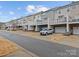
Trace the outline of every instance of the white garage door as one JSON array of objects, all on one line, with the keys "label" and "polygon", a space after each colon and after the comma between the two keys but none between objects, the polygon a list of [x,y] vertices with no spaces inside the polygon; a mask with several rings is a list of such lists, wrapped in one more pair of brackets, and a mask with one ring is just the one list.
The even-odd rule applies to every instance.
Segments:
[{"label": "white garage door", "polygon": [[79,34],[79,27],[73,27],[73,34]]},{"label": "white garage door", "polygon": [[64,27],[55,27],[55,33],[65,33],[66,32],[66,28]]}]

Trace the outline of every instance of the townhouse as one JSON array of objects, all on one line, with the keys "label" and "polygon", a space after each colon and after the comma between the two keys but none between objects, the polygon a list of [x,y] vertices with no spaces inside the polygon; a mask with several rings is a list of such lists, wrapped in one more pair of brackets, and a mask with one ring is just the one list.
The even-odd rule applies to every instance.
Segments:
[{"label": "townhouse", "polygon": [[[49,28],[50,25],[49,25],[49,21],[48,21],[48,14],[47,14],[48,12],[41,12],[41,15],[40,18],[37,20],[37,24],[39,29],[39,31],[42,30],[43,28]],[[49,25],[49,26],[48,26]]]},{"label": "townhouse", "polygon": [[63,33],[70,32],[72,34],[79,34],[79,10],[78,12],[79,8],[79,2],[72,2],[72,3],[64,6],[53,8],[47,11],[43,12],[42,11],[41,18],[42,22],[40,28],[42,28],[42,26],[46,25],[47,28],[53,28],[55,33]]},{"label": "townhouse", "polygon": [[44,12],[40,12],[34,15],[34,19],[35,31],[38,31],[43,30],[41,29],[47,27],[47,22],[45,18],[46,13],[45,15]]},{"label": "townhouse", "polygon": [[[50,25],[52,25],[55,30],[55,33],[66,33],[66,32],[71,32],[71,34],[79,34],[79,11],[78,10],[79,10],[79,2],[72,2],[72,3],[61,7],[55,8],[53,9],[53,12],[54,14],[53,14],[53,19],[52,16],[50,18],[52,18],[52,19],[49,20],[50,21]],[[50,14],[50,13],[49,13]],[[50,20],[51,20],[51,21]]]},{"label": "townhouse", "polygon": [[30,16],[26,16],[25,20],[27,21],[24,23],[28,24],[25,26],[27,26],[27,30],[31,31],[35,31],[35,19],[34,21],[35,16],[33,15],[28,15]]},{"label": "townhouse", "polygon": [[[42,21],[41,14],[42,16],[42,12],[40,12],[38,13],[24,17],[24,21],[25,20],[23,24],[24,24],[23,27],[26,28],[28,29],[26,30],[33,31],[40,31],[42,26],[40,25],[44,25]],[[22,19],[22,21],[23,21],[23,20]]]},{"label": "townhouse", "polygon": [[16,24],[17,28],[23,29],[21,28],[31,31],[39,31],[43,29],[41,28],[50,28],[54,29],[54,32],[57,33],[62,33],[71,32],[71,34],[79,34],[79,2],[77,1],[78,2],[73,2],[67,5],[54,8],[48,10],[44,12],[40,12],[35,14],[23,17],[20,18],[15,21],[17,22],[13,22],[10,24],[14,24],[12,23]]},{"label": "townhouse", "polygon": [[[25,20],[27,20],[28,30],[39,31],[43,29],[44,28],[48,28],[48,14],[45,12],[40,12],[29,16],[28,18],[27,16]],[[50,25],[49,24],[49,26],[50,26]]]},{"label": "townhouse", "polygon": [[17,24],[16,27],[18,30],[22,30],[24,23],[24,17],[17,19],[16,20]]},{"label": "townhouse", "polygon": [[0,30],[4,29],[4,28],[5,24],[4,26],[5,23],[0,22]]},{"label": "townhouse", "polygon": [[16,29],[17,24],[17,21],[15,20],[11,20],[13,21],[6,22],[4,25],[5,29],[10,30],[16,30],[17,28]]}]

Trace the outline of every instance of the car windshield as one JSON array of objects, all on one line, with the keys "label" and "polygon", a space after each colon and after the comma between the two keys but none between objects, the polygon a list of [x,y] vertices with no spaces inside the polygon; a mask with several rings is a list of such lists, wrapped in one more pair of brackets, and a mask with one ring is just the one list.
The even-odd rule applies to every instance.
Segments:
[{"label": "car windshield", "polygon": [[47,31],[49,29],[44,29],[41,31]]},{"label": "car windshield", "polygon": [[53,29],[48,29],[51,30]]}]

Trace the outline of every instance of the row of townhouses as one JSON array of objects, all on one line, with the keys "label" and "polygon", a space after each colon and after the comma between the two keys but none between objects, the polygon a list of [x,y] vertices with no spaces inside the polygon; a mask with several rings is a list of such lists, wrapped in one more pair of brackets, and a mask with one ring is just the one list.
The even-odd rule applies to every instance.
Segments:
[{"label": "row of townhouses", "polygon": [[23,17],[13,21],[6,23],[6,27],[11,27],[9,26],[15,25],[12,27],[16,27],[15,26],[19,29],[26,28],[26,30],[37,31],[39,31],[43,28],[47,28],[45,27],[54,29],[54,32],[57,33],[63,33],[70,32],[71,30],[72,34],[79,34],[79,2],[77,1],[78,2],[73,2],[67,5],[59,7],[53,8],[44,12],[40,12],[35,14]]}]

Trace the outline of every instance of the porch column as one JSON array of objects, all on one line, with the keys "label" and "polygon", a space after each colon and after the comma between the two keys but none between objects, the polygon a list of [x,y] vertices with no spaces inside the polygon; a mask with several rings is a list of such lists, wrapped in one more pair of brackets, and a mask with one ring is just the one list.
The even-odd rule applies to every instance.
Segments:
[{"label": "porch column", "polygon": [[38,23],[36,18],[36,24],[35,31],[38,31]]},{"label": "porch column", "polygon": [[38,31],[38,26],[36,25],[35,31]]},{"label": "porch column", "polygon": [[48,29],[50,29],[50,23],[49,18],[47,19],[48,23],[47,26],[48,24]]},{"label": "porch column", "polygon": [[69,31],[69,19],[67,14],[67,17],[66,22],[67,20],[66,25],[66,29],[68,33]]},{"label": "porch column", "polygon": [[30,25],[28,23],[28,31],[30,29]]}]

